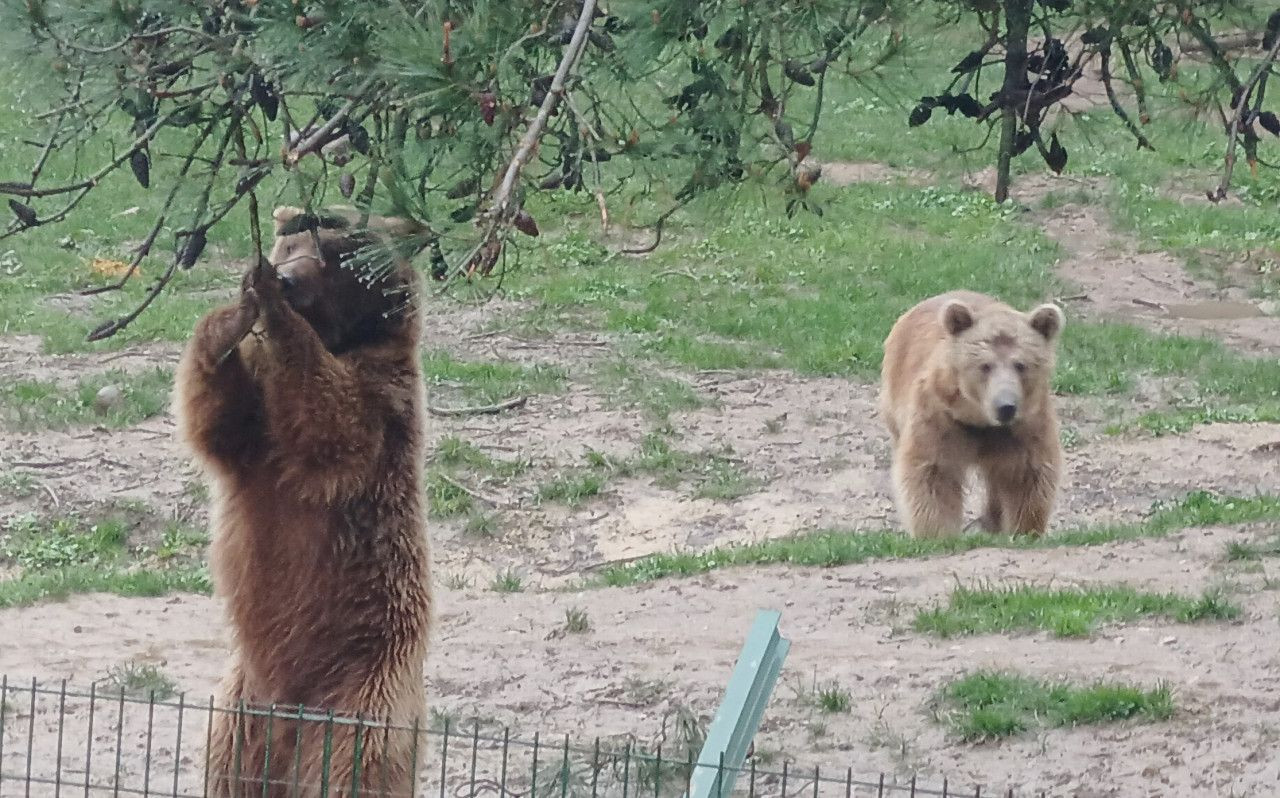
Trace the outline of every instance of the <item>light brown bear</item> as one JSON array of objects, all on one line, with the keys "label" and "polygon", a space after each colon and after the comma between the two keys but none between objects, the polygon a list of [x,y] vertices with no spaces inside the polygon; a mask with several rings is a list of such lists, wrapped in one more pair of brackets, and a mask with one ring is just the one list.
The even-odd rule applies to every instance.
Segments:
[{"label": "light brown bear", "polygon": [[925,299],[900,317],[885,340],[880,409],[893,443],[893,481],[899,513],[909,533],[922,538],[950,536],[962,532],[964,481],[975,468],[986,483],[987,501],[980,523],[988,532],[1044,534],[1057,494],[1062,461],[1058,421],[1050,388],[1055,365],[1057,340],[1066,320],[1057,305],[1042,304],[1026,315],[988,296],[968,291],[957,291]]},{"label": "light brown bear", "polygon": [[[414,301],[416,277],[406,258],[396,256],[371,280],[344,260],[408,226],[374,219],[378,233],[355,232],[348,217],[308,215],[293,207],[275,210],[276,237],[270,258],[247,271],[238,300],[201,318],[182,358],[176,379],[175,408],[182,435],[213,482],[211,561],[216,591],[226,604],[234,641],[233,657],[211,733],[208,780],[215,796],[411,796],[420,741],[410,730],[424,722],[424,666],[432,608],[428,543],[422,499],[424,385],[418,351],[420,324]],[[301,709],[322,715],[318,721],[288,720]],[[382,728],[343,721],[343,717],[369,720]]]}]

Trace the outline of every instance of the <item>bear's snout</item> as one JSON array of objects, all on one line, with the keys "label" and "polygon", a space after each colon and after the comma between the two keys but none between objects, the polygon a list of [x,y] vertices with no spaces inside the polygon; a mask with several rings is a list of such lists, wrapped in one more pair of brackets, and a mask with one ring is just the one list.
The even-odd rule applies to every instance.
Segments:
[{"label": "bear's snout", "polygon": [[1002,424],[1009,424],[1014,418],[1017,411],[1017,405],[1012,403],[1004,403],[996,405],[996,412],[997,420]]},{"label": "bear's snout", "polygon": [[996,421],[1002,425],[1009,425],[1016,417],[1019,407],[1019,398],[1015,392],[1010,390],[997,392],[992,403],[992,410]]}]

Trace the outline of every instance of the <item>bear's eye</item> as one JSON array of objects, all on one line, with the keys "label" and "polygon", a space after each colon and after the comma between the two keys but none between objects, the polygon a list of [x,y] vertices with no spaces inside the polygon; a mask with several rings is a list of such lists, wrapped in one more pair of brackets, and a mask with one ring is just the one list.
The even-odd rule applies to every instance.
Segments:
[{"label": "bear's eye", "polygon": [[1027,367],[1025,363],[1021,361],[1015,361],[1013,365],[1016,371],[1020,374],[1025,373]]},{"label": "bear's eye", "polygon": [[980,370],[983,375],[989,374],[992,370],[993,366],[991,363],[984,363],[980,365]]}]

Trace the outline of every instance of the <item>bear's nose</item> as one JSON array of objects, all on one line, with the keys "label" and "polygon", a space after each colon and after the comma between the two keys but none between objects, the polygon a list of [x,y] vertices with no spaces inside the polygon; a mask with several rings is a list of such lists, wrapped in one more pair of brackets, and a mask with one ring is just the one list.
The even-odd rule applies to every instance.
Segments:
[{"label": "bear's nose", "polygon": [[997,420],[1002,424],[1008,424],[1013,420],[1017,412],[1017,408],[1016,404],[1005,402],[997,405],[996,410]]},{"label": "bear's nose", "polygon": [[286,292],[290,291],[296,284],[296,280],[293,275],[286,273],[281,273],[279,276],[281,287]]}]

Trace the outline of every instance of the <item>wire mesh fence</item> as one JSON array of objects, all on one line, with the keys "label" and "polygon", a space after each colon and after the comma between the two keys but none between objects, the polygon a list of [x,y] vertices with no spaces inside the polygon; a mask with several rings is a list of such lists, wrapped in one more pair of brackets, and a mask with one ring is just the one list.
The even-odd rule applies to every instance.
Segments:
[{"label": "wire mesh fence", "polygon": [[[377,796],[452,798],[613,798],[676,798],[687,795],[697,768],[695,751],[685,745],[677,756],[613,740],[574,745],[567,736],[515,736],[508,730],[483,730],[479,724],[453,728],[448,720],[428,727],[401,726],[294,707],[220,707],[211,699],[203,702],[128,695],[124,690],[72,689],[66,684],[17,683],[5,677],[0,678],[0,796],[127,796],[303,798]],[[991,792],[979,787],[958,788],[944,780],[929,785],[885,776],[859,777],[853,768],[759,768],[751,761],[739,769],[713,768],[706,795],[781,798],[853,796],[1014,796],[1013,791]],[[408,741],[410,770],[417,778],[392,787],[376,773],[361,772],[359,763],[393,733]],[[254,758],[238,747],[230,768],[216,765],[216,735],[220,727],[243,730],[252,724],[266,733],[265,756]]]}]

